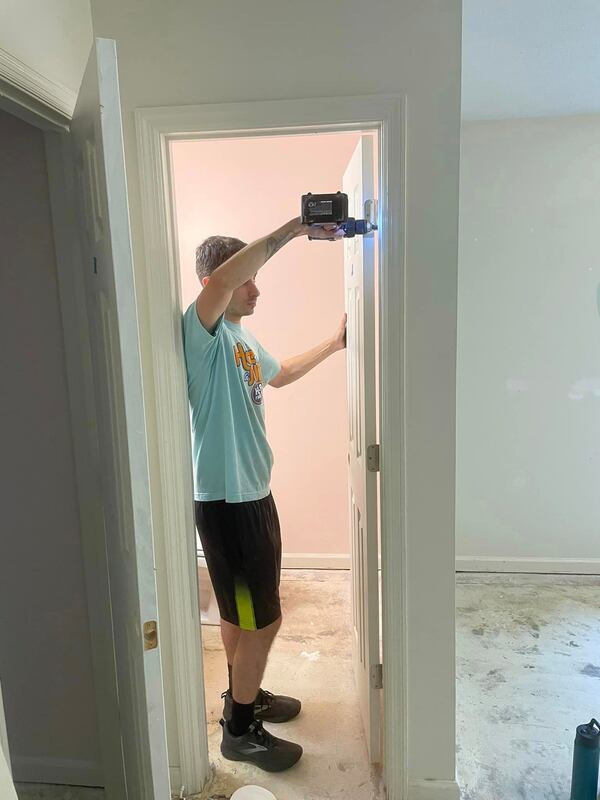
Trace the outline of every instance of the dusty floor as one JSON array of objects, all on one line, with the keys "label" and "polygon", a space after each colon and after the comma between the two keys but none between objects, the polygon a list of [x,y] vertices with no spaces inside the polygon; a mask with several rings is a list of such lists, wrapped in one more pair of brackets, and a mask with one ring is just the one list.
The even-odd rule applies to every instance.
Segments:
[{"label": "dusty floor", "polygon": [[267,726],[274,734],[301,743],[305,751],[302,760],[290,771],[272,776],[251,766],[223,760],[220,753],[221,728],[218,723],[222,710],[221,691],[227,686],[227,670],[218,628],[203,626],[207,712],[209,723],[209,750],[217,774],[208,796],[229,797],[233,790],[250,782],[270,789],[279,800],[328,800],[333,797],[348,800],[372,800],[379,797],[376,787],[377,779],[370,771],[353,680],[350,650],[350,614],[349,573],[344,571],[312,571],[288,570],[283,573],[281,592],[284,612],[284,624],[274,646],[263,684],[267,690],[299,696],[303,703],[303,711],[297,719],[287,724]]},{"label": "dusty floor", "polygon": [[[458,575],[457,580],[457,767],[463,800],[569,800],[572,744],[576,725],[600,715],[600,577],[501,575]],[[250,782],[269,787],[279,800],[372,800],[377,797],[377,777],[370,774],[352,679],[349,645],[349,573],[342,571],[285,571],[281,591],[287,618],[276,644],[264,683],[267,689],[300,695],[305,707],[299,719],[282,726],[272,726],[275,732],[302,742],[306,753],[299,765],[289,772],[275,777],[246,766],[223,761],[219,753],[221,701],[219,696],[226,683],[226,667],[217,627],[203,627],[209,725],[209,747],[217,774],[209,796],[228,799],[235,788]],[[101,790],[19,785],[20,800],[90,800],[104,796]]]},{"label": "dusty floor", "polygon": [[600,715],[600,577],[510,575],[458,575],[457,580],[457,722],[458,778],[464,800],[569,800],[573,741],[576,726]]}]

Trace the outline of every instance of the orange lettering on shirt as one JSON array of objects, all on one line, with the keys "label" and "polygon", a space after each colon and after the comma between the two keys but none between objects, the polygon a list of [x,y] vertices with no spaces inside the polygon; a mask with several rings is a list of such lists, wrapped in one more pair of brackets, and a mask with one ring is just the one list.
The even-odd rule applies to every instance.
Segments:
[{"label": "orange lettering on shirt", "polygon": [[256,383],[262,383],[262,371],[260,366],[252,349],[245,349],[242,343],[238,342],[234,349],[235,362],[237,367],[242,366],[244,371],[248,373],[248,385],[252,386]]}]

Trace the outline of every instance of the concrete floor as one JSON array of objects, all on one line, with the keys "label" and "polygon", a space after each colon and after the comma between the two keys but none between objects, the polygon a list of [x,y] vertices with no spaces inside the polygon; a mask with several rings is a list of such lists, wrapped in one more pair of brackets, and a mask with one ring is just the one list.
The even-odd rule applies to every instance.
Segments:
[{"label": "concrete floor", "polygon": [[576,726],[600,715],[600,577],[509,575],[462,575],[457,576],[457,769],[463,800],[569,800],[573,742]]},{"label": "concrete floor", "polygon": [[[600,715],[600,577],[462,574],[457,576],[457,768],[462,800],[569,800],[572,748],[575,726]],[[203,627],[210,751],[216,778],[207,796],[224,800],[238,787],[252,782],[269,788],[279,800],[373,800],[380,797],[378,775],[369,769],[351,671],[349,573],[342,571],[291,571],[283,573],[282,596],[286,620],[272,654],[264,684],[270,690],[295,694],[303,699],[304,711],[297,720],[282,726],[271,726],[275,733],[302,742],[306,752],[298,767],[275,777],[245,765],[224,761],[220,755],[220,693],[226,684],[226,667],[217,627]],[[103,797],[102,790],[18,785],[19,800],[90,800]]]},{"label": "concrete floor", "polygon": [[373,800],[379,797],[377,775],[370,770],[353,679],[351,659],[349,573],[345,571],[320,571],[284,570],[281,589],[284,623],[272,651],[263,686],[270,691],[294,695],[303,701],[303,710],[297,719],[286,724],[267,726],[275,735],[297,741],[304,747],[304,754],[299,764],[287,772],[276,775],[265,773],[251,766],[223,760],[220,753],[222,700],[220,694],[227,684],[226,664],[218,628],[203,625],[204,658],[210,757],[215,769],[215,778],[208,797],[228,798],[235,789],[246,784],[266,786],[280,800],[328,800],[333,797],[348,800]]}]

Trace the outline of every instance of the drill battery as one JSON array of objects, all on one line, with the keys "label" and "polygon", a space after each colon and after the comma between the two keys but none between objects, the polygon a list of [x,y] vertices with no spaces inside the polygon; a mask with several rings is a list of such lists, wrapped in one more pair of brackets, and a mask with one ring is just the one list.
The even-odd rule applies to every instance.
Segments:
[{"label": "drill battery", "polygon": [[321,226],[329,224],[336,224],[344,230],[344,238],[352,238],[357,235],[366,235],[377,227],[366,219],[357,219],[348,216],[348,195],[339,191],[331,194],[315,194],[309,193],[302,196],[301,205],[301,223],[308,225]]}]

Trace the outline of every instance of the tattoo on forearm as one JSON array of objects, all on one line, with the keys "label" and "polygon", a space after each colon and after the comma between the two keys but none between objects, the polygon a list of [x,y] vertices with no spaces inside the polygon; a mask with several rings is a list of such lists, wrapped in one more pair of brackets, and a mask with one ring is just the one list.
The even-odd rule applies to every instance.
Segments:
[{"label": "tattoo on forearm", "polygon": [[266,260],[268,260],[281,248],[295,237],[294,231],[288,231],[287,233],[270,236],[266,242]]}]

